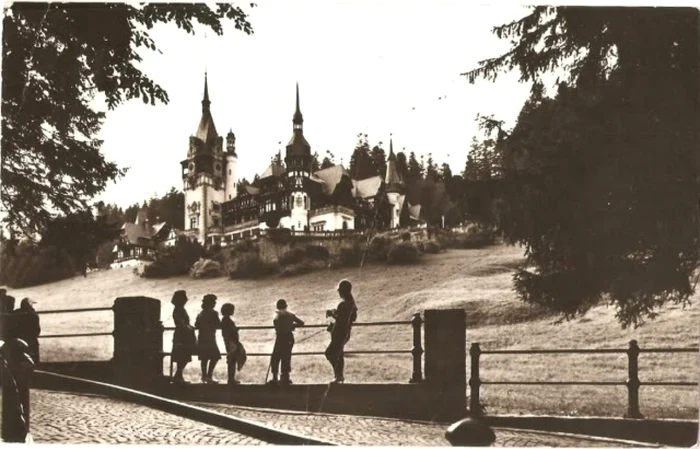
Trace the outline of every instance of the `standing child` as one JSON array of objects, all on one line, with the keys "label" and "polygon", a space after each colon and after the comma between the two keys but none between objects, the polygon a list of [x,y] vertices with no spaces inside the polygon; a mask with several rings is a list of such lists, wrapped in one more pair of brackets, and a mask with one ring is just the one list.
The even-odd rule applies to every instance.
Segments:
[{"label": "standing child", "polygon": [[231,317],[235,314],[235,306],[230,303],[226,303],[221,307],[222,321],[222,335],[227,353],[228,375],[228,384],[233,385],[241,383],[235,378],[238,358],[238,353],[240,345],[238,329]]},{"label": "standing child", "polygon": [[[283,299],[279,299],[276,304],[277,310],[273,322],[276,333],[276,338],[271,359],[271,370],[274,378],[269,382],[272,384],[280,383],[286,385],[291,384],[290,376],[292,351],[294,343],[293,332],[296,326],[303,326],[304,322],[295,315],[287,310],[287,302]],[[278,382],[278,374],[281,361],[281,377]]]},{"label": "standing child", "polygon": [[218,314],[215,309],[217,297],[211,293],[204,296],[202,304],[202,310],[198,315],[195,322],[195,327],[199,330],[198,347],[198,355],[201,363],[202,379],[202,383],[219,383],[213,379],[213,373],[216,365],[221,356],[216,340],[216,333],[217,329],[221,328],[221,322]]}]

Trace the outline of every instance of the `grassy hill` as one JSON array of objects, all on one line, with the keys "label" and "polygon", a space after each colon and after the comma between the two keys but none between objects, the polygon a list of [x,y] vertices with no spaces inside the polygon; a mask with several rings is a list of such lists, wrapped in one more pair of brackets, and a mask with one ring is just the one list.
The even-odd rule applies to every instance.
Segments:
[{"label": "grassy hill", "polygon": [[[271,324],[276,299],[286,298],[292,310],[309,323],[324,323],[324,311],[337,305],[336,282],[343,278],[351,279],[360,311],[358,321],[409,320],[412,314],[428,308],[465,308],[468,318],[467,343],[480,342],[483,349],[588,348],[626,348],[629,339],[637,339],[641,347],[697,347],[700,337],[698,294],[688,309],[668,305],[657,319],[638,329],[623,330],[614,318],[614,310],[603,305],[592,309],[584,318],[557,324],[557,318],[519,301],[512,289],[511,276],[514,268],[523,262],[522,249],[503,246],[474,250],[453,250],[437,255],[424,255],[418,265],[406,267],[379,265],[321,271],[301,276],[232,281],[225,278],[200,280],[183,277],[165,280],[150,280],[137,277],[128,268],[99,272],[47,285],[9,291],[18,299],[27,296],[38,300],[38,310],[103,306],[110,306],[117,296],[145,295],[163,300],[162,317],[165,326],[172,326],[170,297],[176,289],[186,289],[191,300],[186,307],[193,321],[200,308],[202,295],[212,292],[219,297],[218,306],[229,301],[236,305],[235,321],[240,325]],[[626,387],[508,386],[482,386],[482,399],[490,413],[545,413],[623,416],[626,405]],[[482,356],[482,380],[626,380],[626,355],[580,355]],[[646,416],[698,418],[698,388],[642,387],[640,393],[641,410]],[[411,374],[411,355],[386,356],[361,355],[349,358],[346,363],[347,381],[407,381]],[[698,357],[694,354],[643,354],[640,358],[640,380],[699,381]],[[42,339],[42,359],[49,361],[111,358],[112,337]],[[44,315],[42,319],[43,334],[112,331],[112,312]],[[411,329],[407,326],[356,328],[347,349],[411,349]],[[295,382],[323,382],[332,378],[332,370],[322,356],[301,356],[294,358],[292,376]],[[298,329],[296,351],[323,350],[328,340],[327,332],[317,329]],[[249,352],[270,352],[273,342],[273,331],[241,331],[241,338]],[[252,357],[241,374],[242,381],[260,383],[265,380],[268,358]],[[191,381],[199,380],[199,369],[196,357],[185,373]],[[220,379],[225,379],[225,361],[216,369]],[[165,349],[169,351],[171,335],[166,333]]]}]

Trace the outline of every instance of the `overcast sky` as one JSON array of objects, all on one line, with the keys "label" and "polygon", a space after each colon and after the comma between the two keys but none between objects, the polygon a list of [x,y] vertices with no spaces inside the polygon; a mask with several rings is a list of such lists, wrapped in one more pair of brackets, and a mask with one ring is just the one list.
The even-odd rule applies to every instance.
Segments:
[{"label": "overcast sky", "polygon": [[328,149],[347,166],[359,132],[368,134],[371,146],[382,141],[386,150],[392,132],[395,150],[415,151],[417,155],[431,153],[438,164],[448,161],[454,172],[462,172],[471,138],[478,134],[474,121],[477,114],[495,114],[511,127],[529,91],[529,85],[518,83],[518,73],[502,76],[495,84],[484,80],[471,85],[459,74],[476,67],[480,60],[502,54],[509,46],[491,33],[492,27],[523,17],[528,11],[519,5],[481,6],[462,1],[337,1],[259,0],[255,8],[247,8],[255,33],[249,37],[227,23],[223,37],[200,29],[192,36],[170,24],[153,29],[152,36],[163,54],[143,51],[142,69],[169,92],[170,103],[153,107],[135,99],[108,113],[101,135],[105,157],[130,170],[127,175],[95,199],[126,206],[166,192],[173,186],[182,190],[180,162],[186,157],[189,136],[195,132],[200,117],[205,69],[208,73],[212,114],[220,136],[232,129],[237,138],[239,174],[249,180],[264,170],[273,155],[285,146],[292,134],[295,82],[299,82],[305,137],[322,159]]}]

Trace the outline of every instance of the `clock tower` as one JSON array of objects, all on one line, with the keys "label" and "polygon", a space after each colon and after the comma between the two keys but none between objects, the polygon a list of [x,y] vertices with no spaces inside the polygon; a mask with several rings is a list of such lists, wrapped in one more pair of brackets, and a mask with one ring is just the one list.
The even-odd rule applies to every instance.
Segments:
[{"label": "clock tower", "polygon": [[293,118],[293,135],[286,148],[286,155],[285,159],[286,171],[291,189],[290,196],[290,227],[294,230],[303,230],[308,229],[308,213],[311,207],[309,192],[312,158],[309,144],[303,136],[303,117],[300,110],[299,87],[297,82],[296,89],[296,109]]}]

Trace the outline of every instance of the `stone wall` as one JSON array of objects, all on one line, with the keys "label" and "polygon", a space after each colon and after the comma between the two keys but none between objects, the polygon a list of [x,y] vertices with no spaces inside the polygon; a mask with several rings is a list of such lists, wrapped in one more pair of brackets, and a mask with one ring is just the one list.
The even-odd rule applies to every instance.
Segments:
[{"label": "stone wall", "polygon": [[284,241],[276,241],[266,236],[261,236],[257,242],[261,258],[267,263],[278,263],[281,256],[294,248],[299,248],[303,249],[310,245],[322,246],[328,250],[331,258],[339,256],[341,248],[352,245],[356,242],[361,244],[366,241],[366,237],[362,235],[348,235],[346,236],[319,237],[293,236]]}]

